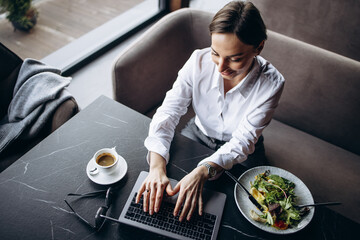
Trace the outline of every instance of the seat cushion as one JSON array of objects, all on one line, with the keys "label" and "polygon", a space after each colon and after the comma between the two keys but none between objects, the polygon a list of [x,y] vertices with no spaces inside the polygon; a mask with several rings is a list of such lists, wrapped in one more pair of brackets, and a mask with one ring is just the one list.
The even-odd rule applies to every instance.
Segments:
[{"label": "seat cushion", "polygon": [[265,140],[265,153],[270,165],[282,168],[294,174],[302,180],[309,188],[316,202],[333,201],[337,201],[342,202],[342,205],[332,207],[333,210],[360,223],[360,204],[359,206],[360,192],[358,189],[358,183],[360,183],[360,156],[352,153],[287,125],[275,120],[273,120],[263,133]]}]

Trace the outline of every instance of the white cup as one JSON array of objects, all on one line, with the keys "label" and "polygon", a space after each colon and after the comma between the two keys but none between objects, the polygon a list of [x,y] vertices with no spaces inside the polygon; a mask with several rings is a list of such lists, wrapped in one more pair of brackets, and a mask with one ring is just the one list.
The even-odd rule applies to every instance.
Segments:
[{"label": "white cup", "polygon": [[112,174],[116,168],[116,167],[118,163],[118,158],[119,158],[117,153],[115,147],[113,148],[104,148],[99,150],[94,154],[93,158],[95,163],[95,167],[89,170],[90,175],[95,175],[99,173],[110,174]]}]

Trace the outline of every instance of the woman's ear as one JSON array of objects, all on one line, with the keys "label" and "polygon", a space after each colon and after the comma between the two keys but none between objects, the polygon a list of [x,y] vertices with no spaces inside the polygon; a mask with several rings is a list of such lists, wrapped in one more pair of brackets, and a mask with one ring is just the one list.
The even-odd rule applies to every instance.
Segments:
[{"label": "woman's ear", "polygon": [[265,41],[266,40],[263,40],[256,49],[257,50],[255,50],[257,55],[261,55],[260,54],[264,47]]}]

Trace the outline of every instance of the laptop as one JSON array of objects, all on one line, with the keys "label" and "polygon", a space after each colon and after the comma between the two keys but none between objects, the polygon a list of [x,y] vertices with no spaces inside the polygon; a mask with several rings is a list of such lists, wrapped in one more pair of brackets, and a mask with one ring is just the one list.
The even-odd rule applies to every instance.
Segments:
[{"label": "laptop", "polygon": [[[179,218],[173,216],[173,210],[175,206],[177,195],[170,197],[168,196],[163,198],[159,212],[152,215],[143,211],[142,199],[137,205],[135,202],[135,198],[138,190],[149,172],[142,171],[139,176],[130,194],[119,218],[119,222],[164,236],[175,239],[202,239],[216,240],[219,229],[226,198],[226,194],[203,188],[203,200],[204,206],[202,216],[198,215],[197,211],[194,212],[189,222],[185,219],[181,222],[179,222]],[[176,185],[177,181],[170,178],[170,182],[173,187]]]}]

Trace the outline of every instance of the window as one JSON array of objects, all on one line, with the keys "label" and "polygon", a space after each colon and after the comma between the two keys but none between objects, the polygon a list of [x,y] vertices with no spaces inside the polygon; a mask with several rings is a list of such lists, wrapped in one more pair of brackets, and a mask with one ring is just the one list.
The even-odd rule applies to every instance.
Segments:
[{"label": "window", "polygon": [[1,14],[0,21],[0,41],[22,58],[30,57],[41,60],[48,64],[55,66],[65,71],[70,69],[102,50],[114,44],[160,14],[164,12],[165,8],[164,0],[33,0],[32,4],[37,10],[39,14],[35,27],[27,33],[19,30],[13,31],[13,25],[5,18],[6,13]]}]

